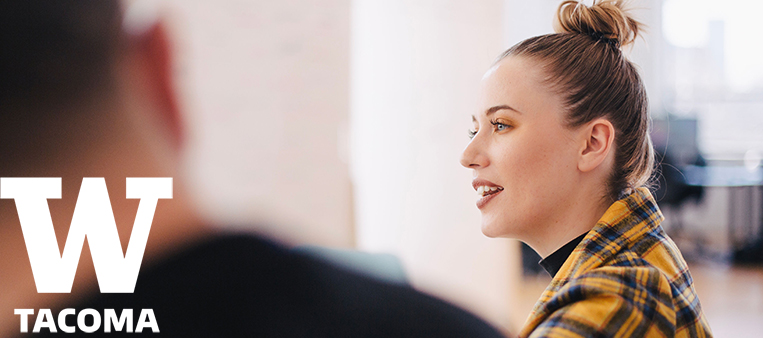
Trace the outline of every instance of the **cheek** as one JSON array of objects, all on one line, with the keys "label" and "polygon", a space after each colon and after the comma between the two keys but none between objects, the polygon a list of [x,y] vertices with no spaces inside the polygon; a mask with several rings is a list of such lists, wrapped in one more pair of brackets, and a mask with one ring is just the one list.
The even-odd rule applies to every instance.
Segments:
[{"label": "cheek", "polygon": [[504,160],[506,164],[505,177],[506,186],[512,203],[511,208],[514,216],[527,221],[533,221],[542,218],[551,213],[569,195],[570,189],[574,189],[576,180],[574,159],[571,144],[555,130],[533,130],[522,135],[518,135],[516,146],[506,152]]},{"label": "cheek", "polygon": [[567,146],[552,133],[534,132],[529,129],[516,137],[514,146],[504,152],[503,161],[510,167],[507,171],[509,178],[517,189],[524,190],[532,189],[534,193],[538,193],[537,188],[553,182],[565,171],[568,156],[566,150]]},{"label": "cheek", "polygon": [[505,188],[504,195],[500,200],[503,204],[490,212],[483,212],[483,233],[489,237],[514,236],[525,234],[539,224],[538,222],[551,216],[568,195],[569,189],[574,189],[576,178],[572,144],[560,130],[548,128],[534,129],[527,128],[506,138],[501,146],[495,150],[500,162],[496,169],[500,171],[500,182]]}]

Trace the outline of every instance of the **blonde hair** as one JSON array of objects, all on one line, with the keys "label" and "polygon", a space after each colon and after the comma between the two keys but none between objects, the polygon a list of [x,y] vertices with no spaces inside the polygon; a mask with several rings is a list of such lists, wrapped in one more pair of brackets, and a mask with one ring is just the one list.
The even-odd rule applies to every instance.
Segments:
[{"label": "blonde hair", "polygon": [[499,57],[498,61],[509,56],[521,56],[539,61],[548,76],[548,84],[558,93],[564,97],[568,126],[577,127],[598,118],[607,118],[615,128],[615,162],[607,189],[607,196],[613,200],[617,200],[634,189],[649,184],[654,167],[654,153],[649,133],[648,100],[643,83],[634,64],[623,55],[621,48],[634,42],[642,28],[642,24],[632,18],[624,8],[624,2],[620,0],[606,0],[596,1],[590,7],[577,0],[566,0],[561,3],[557,12],[554,25],[556,33],[529,38],[510,48]]},{"label": "blonde hair", "polygon": [[571,33],[594,34],[597,32],[602,34],[604,38],[616,41],[619,47],[625,46],[635,42],[640,30],[643,25],[628,15],[624,8],[625,2],[621,0],[607,0],[595,1],[593,6],[589,7],[577,0],[566,0],[561,3],[556,14],[554,22],[554,30],[558,33]]}]

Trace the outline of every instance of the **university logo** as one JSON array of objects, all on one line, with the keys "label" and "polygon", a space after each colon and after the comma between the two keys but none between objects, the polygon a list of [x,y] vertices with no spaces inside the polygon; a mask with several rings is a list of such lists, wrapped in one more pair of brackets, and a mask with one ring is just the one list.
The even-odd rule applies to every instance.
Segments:
[{"label": "university logo", "polygon": [[136,283],[158,199],[172,199],[172,178],[126,178],[126,199],[140,199],[127,251],[123,254],[104,178],[83,178],[63,253],[59,251],[47,199],[61,199],[61,178],[0,178],[0,199],[14,198],[38,293],[70,293],[84,242],[87,237],[101,293],[133,293]]},{"label": "university logo", "polygon": [[[0,199],[14,199],[38,293],[70,293],[85,239],[87,237],[99,287],[102,293],[133,293],[137,279],[158,200],[172,198],[172,178],[126,178],[126,198],[140,200],[127,250],[123,253],[104,178],[83,178],[65,245],[61,255],[58,245],[47,200],[61,198],[62,178],[0,178]],[[95,309],[85,309],[78,312],[72,308],[60,310],[56,321],[50,309],[39,309],[32,332],[39,333],[43,328],[53,333],[60,331],[68,333],[76,332],[75,326],[67,325],[66,317],[76,315],[77,329],[86,333],[92,333],[103,327],[103,333],[124,331],[140,333],[145,329],[160,332],[152,309],[141,309],[137,324],[133,328],[133,309],[123,309],[118,317],[114,309],[103,309],[103,316]],[[34,309],[14,309],[14,314],[19,316],[21,334],[28,332],[29,321],[27,316],[34,315]],[[85,319],[92,316],[91,325]]]}]

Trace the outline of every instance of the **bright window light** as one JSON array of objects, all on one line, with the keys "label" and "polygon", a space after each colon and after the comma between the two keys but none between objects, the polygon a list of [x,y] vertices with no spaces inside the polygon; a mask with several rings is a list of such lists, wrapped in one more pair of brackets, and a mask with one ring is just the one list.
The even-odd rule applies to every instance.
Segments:
[{"label": "bright window light", "polygon": [[[763,1],[757,0],[728,0],[724,1],[702,0],[665,0],[663,6],[663,34],[668,43],[674,46],[682,48],[708,48],[713,34],[722,34],[720,40],[722,44],[724,80],[731,90],[738,92],[748,92],[754,89],[763,87],[763,64],[760,60],[763,53],[763,46],[760,42],[760,15],[763,11]],[[711,25],[716,25],[715,29],[710,29]]]}]

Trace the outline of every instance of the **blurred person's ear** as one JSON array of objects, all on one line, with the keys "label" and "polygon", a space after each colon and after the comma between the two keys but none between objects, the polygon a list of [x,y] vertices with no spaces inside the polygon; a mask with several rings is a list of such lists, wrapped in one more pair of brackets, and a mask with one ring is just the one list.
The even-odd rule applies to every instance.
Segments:
[{"label": "blurred person's ear", "polygon": [[610,165],[605,165],[605,168],[610,168],[613,162],[614,153],[613,149],[614,145],[615,131],[614,127],[610,121],[601,118],[590,122],[584,125],[581,130],[583,139],[578,165],[578,169],[583,172],[590,172],[599,167],[604,163]]},{"label": "blurred person's ear", "polygon": [[170,41],[164,24],[160,21],[152,21],[147,23],[143,29],[128,31],[128,46],[131,59],[131,67],[139,86],[142,86],[142,96],[146,98],[154,108],[146,110],[156,114],[156,118],[164,124],[174,146],[179,149],[183,144],[184,138],[183,120],[178,104],[178,99],[174,84],[173,69],[173,60]]}]

